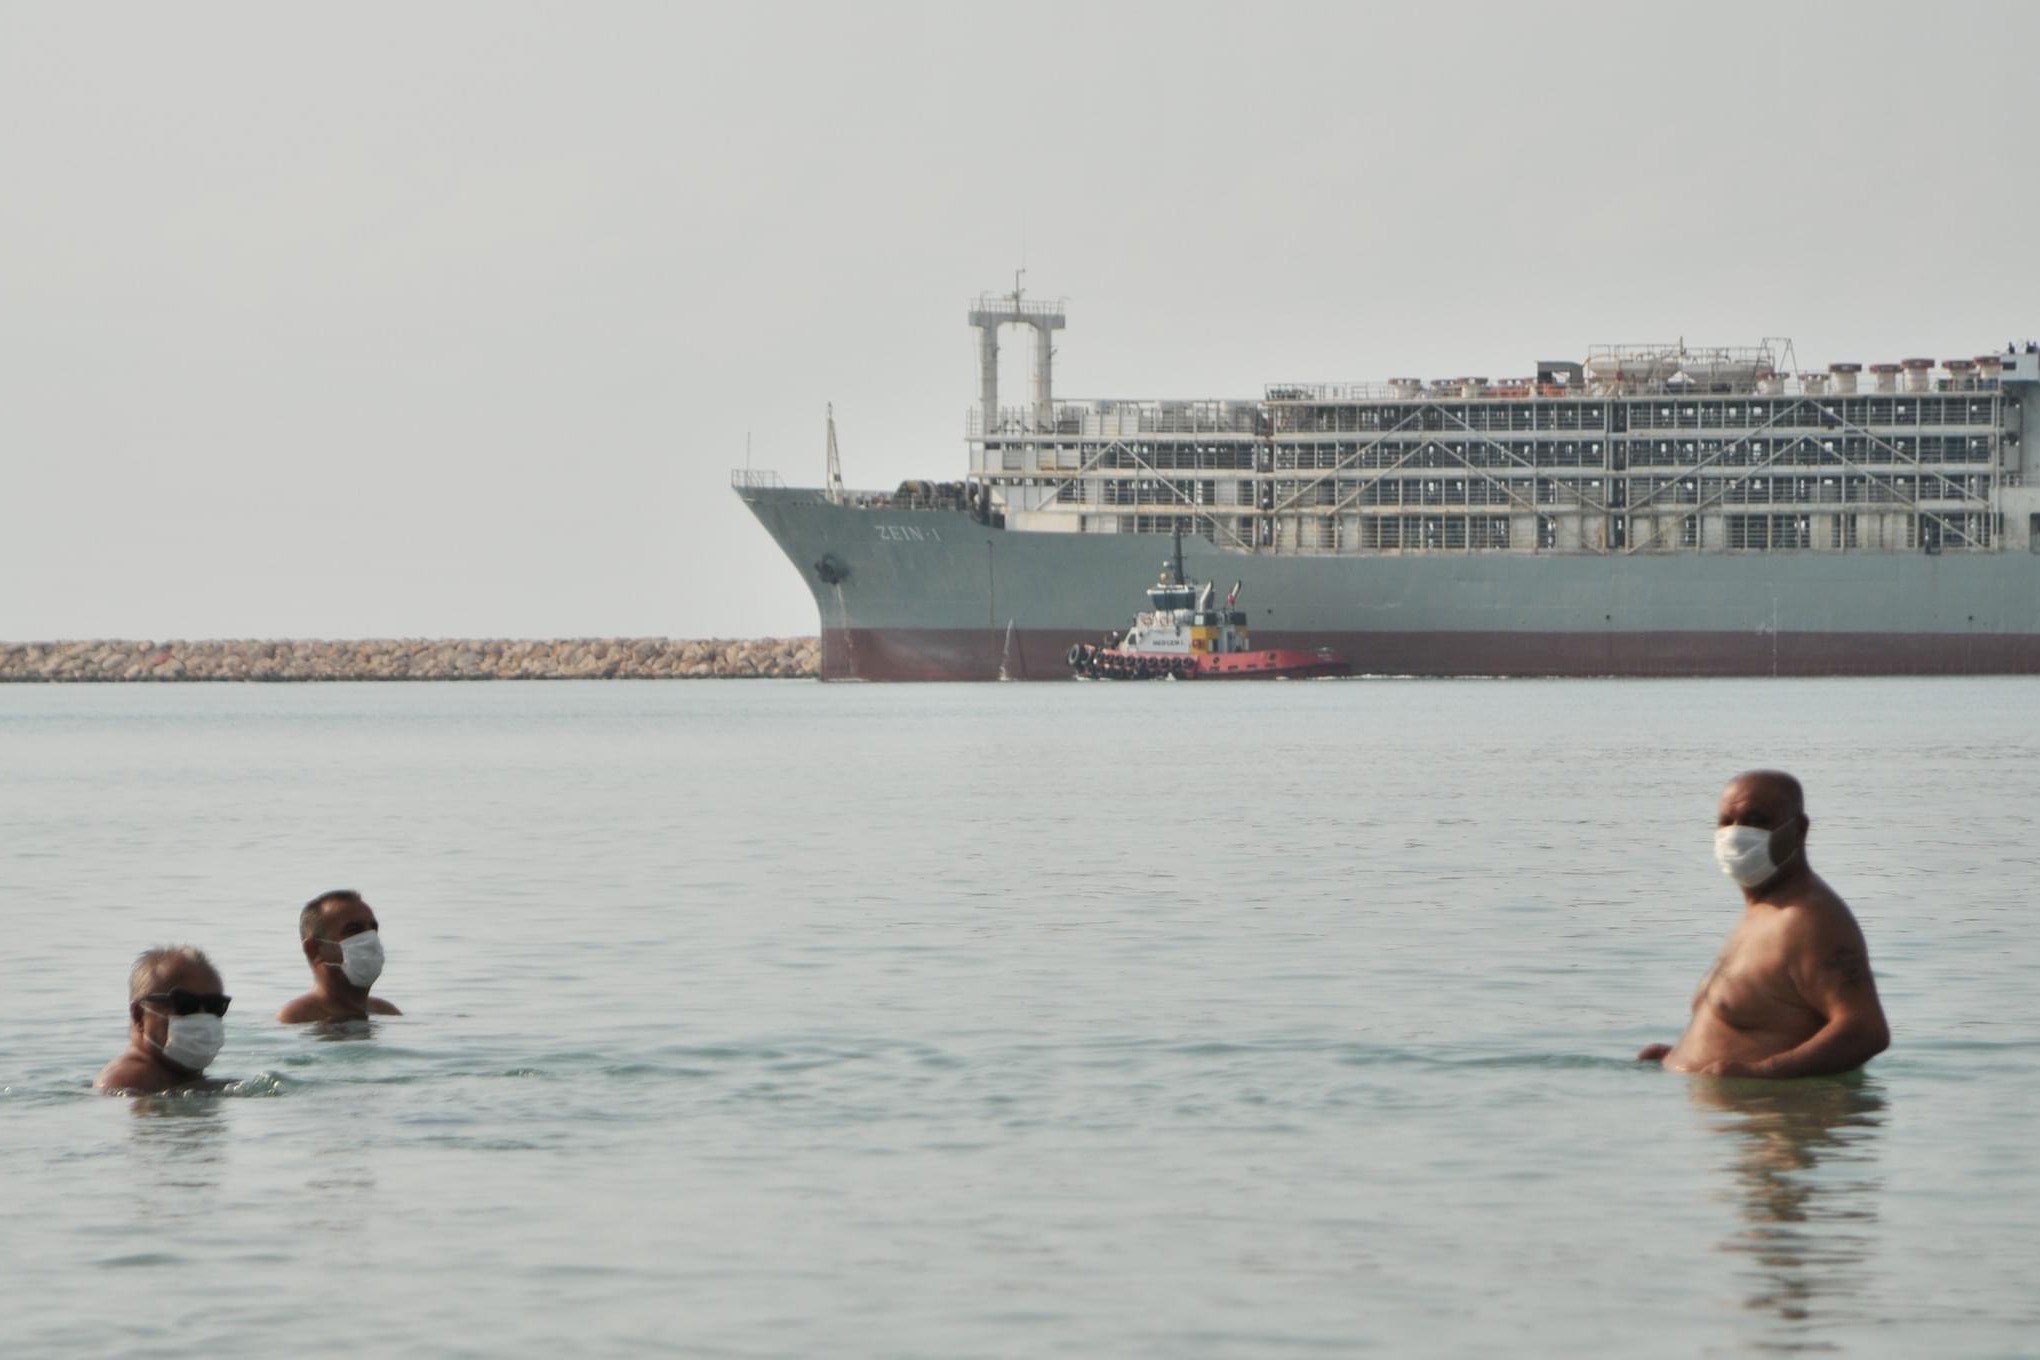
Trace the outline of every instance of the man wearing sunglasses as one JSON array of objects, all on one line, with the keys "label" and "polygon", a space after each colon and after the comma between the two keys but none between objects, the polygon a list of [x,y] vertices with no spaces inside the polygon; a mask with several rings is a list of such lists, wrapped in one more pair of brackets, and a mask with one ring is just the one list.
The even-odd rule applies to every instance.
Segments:
[{"label": "man wearing sunglasses", "polygon": [[371,1015],[400,1015],[398,1007],[368,993],[382,971],[384,956],[377,916],[357,891],[333,890],[314,898],[299,912],[300,945],[313,973],[313,990],[285,1004],[276,1019],[285,1024],[367,1018]]},{"label": "man wearing sunglasses", "polygon": [[190,945],[150,949],[138,957],[129,974],[129,1048],[104,1067],[94,1083],[98,1089],[134,1094],[149,1094],[198,1083],[224,1042],[223,1018],[232,999],[223,993],[220,976],[201,951]]}]

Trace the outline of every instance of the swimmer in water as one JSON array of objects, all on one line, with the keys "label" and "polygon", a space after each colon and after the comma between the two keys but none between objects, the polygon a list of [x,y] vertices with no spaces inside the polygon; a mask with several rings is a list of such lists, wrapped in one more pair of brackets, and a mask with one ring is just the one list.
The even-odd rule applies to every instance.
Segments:
[{"label": "swimmer in water", "polygon": [[284,1024],[365,1018],[370,1015],[400,1015],[397,1006],[368,994],[383,969],[384,955],[377,916],[357,891],[333,890],[312,899],[299,912],[300,945],[313,973],[314,989],[286,1004],[276,1018]]},{"label": "swimmer in water", "polygon": [[1640,1061],[1659,1061],[1670,1070],[1722,1077],[1792,1078],[1838,1073],[1858,1068],[1889,1047],[1890,1038],[1859,926],[1844,901],[1810,868],[1806,853],[1809,822],[1799,781],[1780,771],[1751,771],[1730,782],[1719,803],[1715,854],[1723,870],[1741,886],[1746,910],[1693,998],[1690,1023],[1676,1045],[1651,1045],[1637,1055]]},{"label": "swimmer in water", "polygon": [[191,945],[150,949],[137,958],[129,974],[129,1048],[105,1066],[94,1081],[94,1088],[126,1094],[150,1094],[203,1083],[203,1074],[224,1044],[223,1018],[231,999],[223,993],[220,976],[201,951]]}]

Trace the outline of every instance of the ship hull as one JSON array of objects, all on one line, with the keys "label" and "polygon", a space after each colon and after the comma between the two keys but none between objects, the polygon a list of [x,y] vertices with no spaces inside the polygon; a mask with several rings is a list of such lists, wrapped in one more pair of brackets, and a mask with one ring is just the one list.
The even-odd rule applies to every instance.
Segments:
[{"label": "ship hull", "polygon": [[[1332,650],[1358,674],[1461,676],[1792,676],[2040,673],[2040,556],[2009,553],[1414,554],[1259,556],[1223,551],[1201,541],[1185,544],[1185,571],[1204,579],[1239,578],[1256,644],[1283,649]],[[832,504],[810,490],[746,488],[739,493],[799,571],[817,603],[824,678],[882,680],[1067,679],[1069,649],[1123,623],[1126,599],[1147,585],[1170,548],[1155,536],[1006,532],[957,513]]]}]

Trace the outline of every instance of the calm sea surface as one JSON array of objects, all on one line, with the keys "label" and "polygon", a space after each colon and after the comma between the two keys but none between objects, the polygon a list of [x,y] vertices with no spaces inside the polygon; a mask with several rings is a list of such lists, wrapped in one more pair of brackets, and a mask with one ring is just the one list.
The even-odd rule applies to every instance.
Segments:
[{"label": "calm sea surface", "polygon": [[[2021,681],[1451,683],[1353,681],[1246,686],[837,686],[768,682],[0,688],[0,1354],[41,1355],[1260,1356],[1306,1354],[2032,1355],[2040,1351],[2040,683]],[[1726,775],[1764,763],[1807,780],[1816,860],[1863,920],[1897,1042],[1862,1078],[1767,1085],[1685,1079],[1626,1061],[1646,1041],[1668,1040],[1740,901],[1710,861],[1712,800]],[[233,994],[221,1096],[137,1101],[91,1095],[89,1079],[124,1044],[126,964],[143,945],[188,940],[210,951]],[[356,1032],[282,1031],[268,1017],[305,982],[294,909],[332,886],[359,887],[381,913],[390,961],[380,989],[409,1013]]]}]

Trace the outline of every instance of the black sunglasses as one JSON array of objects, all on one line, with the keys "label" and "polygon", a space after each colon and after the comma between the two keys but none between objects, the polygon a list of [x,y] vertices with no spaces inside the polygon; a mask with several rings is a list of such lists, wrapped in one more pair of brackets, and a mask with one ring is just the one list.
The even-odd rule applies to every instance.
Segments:
[{"label": "black sunglasses", "polygon": [[166,992],[146,994],[140,1000],[157,1003],[166,1003],[177,1016],[188,1016],[202,1010],[216,1016],[224,1017],[229,1007],[232,997],[222,993],[198,993],[179,988]]}]

